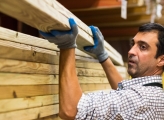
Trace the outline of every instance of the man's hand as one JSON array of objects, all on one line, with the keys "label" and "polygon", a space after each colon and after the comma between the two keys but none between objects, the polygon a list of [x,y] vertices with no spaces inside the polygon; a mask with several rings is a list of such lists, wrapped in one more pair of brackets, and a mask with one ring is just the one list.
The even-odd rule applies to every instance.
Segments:
[{"label": "man's hand", "polygon": [[90,26],[91,30],[93,34],[94,44],[94,46],[85,46],[84,49],[85,50],[88,52],[92,53],[96,55],[98,60],[99,60],[100,63],[104,62],[108,57],[109,57],[107,52],[105,51],[104,44],[104,38],[102,34],[98,28],[93,26]]},{"label": "man's hand", "polygon": [[39,31],[41,35],[49,41],[49,42],[54,43],[59,46],[57,47],[60,49],[75,48],[77,47],[76,42],[76,38],[78,34],[78,29],[77,25],[74,20],[75,19],[70,18],[69,21],[71,29],[71,30],[66,31],[52,30],[48,33],[47,33],[40,31]]}]

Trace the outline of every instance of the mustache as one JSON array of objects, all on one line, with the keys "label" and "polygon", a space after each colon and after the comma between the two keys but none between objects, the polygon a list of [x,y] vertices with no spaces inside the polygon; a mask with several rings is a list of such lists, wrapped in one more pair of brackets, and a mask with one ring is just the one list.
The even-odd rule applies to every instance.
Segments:
[{"label": "mustache", "polygon": [[135,56],[131,55],[129,56],[128,57],[128,62],[137,63],[137,58],[136,60]]}]

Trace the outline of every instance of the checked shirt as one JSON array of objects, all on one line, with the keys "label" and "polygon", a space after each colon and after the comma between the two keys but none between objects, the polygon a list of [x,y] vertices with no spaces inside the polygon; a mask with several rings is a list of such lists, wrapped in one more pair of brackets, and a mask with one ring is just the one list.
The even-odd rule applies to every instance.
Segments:
[{"label": "checked shirt", "polygon": [[78,112],[76,116],[76,120],[164,120],[164,91],[162,88],[155,86],[144,86],[142,85],[151,83],[155,82],[158,83],[162,83],[162,79],[161,76],[155,75],[157,76],[149,76],[137,78],[135,78],[131,80],[125,80],[118,84],[118,89],[116,90],[111,90],[109,94],[103,91],[85,94],[83,94],[77,106]]}]

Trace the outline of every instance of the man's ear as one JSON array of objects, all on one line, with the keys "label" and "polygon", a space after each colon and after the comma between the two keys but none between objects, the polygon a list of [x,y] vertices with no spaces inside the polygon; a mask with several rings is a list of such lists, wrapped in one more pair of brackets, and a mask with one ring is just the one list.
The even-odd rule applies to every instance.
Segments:
[{"label": "man's ear", "polygon": [[158,62],[157,66],[162,67],[160,66],[164,66],[164,55],[162,55],[157,58],[158,60]]}]

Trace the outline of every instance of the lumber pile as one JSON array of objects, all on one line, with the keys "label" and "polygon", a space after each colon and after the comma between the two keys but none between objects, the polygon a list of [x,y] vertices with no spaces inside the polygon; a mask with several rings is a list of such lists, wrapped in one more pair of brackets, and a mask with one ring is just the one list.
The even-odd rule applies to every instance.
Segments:
[{"label": "lumber pile", "polygon": [[[59,56],[59,49],[53,43],[49,43],[47,40],[35,37],[0,27],[0,120],[33,120],[31,119],[40,120],[59,120],[58,113],[59,112],[58,105],[58,92]],[[110,86],[107,79],[104,71],[103,71],[101,66],[95,58],[87,53],[81,51],[83,46],[93,44],[93,40],[90,29],[83,23],[55,0],[30,0],[26,1],[22,0],[16,0],[12,1],[8,0],[0,0],[0,11],[11,16],[36,28],[41,30],[48,31],[54,29],[59,29],[64,30],[69,29],[68,18],[73,16],[78,24],[80,32],[78,39],[78,46],[80,46],[76,51],[76,69],[79,81],[83,92],[93,92],[99,90],[110,90]],[[121,65],[123,65],[122,56],[116,52],[109,44],[105,43],[106,49],[110,55],[111,60],[115,63],[117,70],[119,71],[123,78],[126,78],[126,68]]]},{"label": "lumber pile", "polygon": [[[0,27],[0,120],[14,120],[37,119],[44,120],[52,118],[55,120],[59,119],[57,115],[58,111],[58,77],[59,51],[55,45],[43,39],[27,35],[14,31],[4,28]],[[76,49],[76,66],[78,78],[82,88],[84,92],[89,92],[103,89],[110,89],[110,86],[103,70],[100,64],[92,57]],[[125,78],[126,69],[121,66],[116,66],[121,75]]]}]

